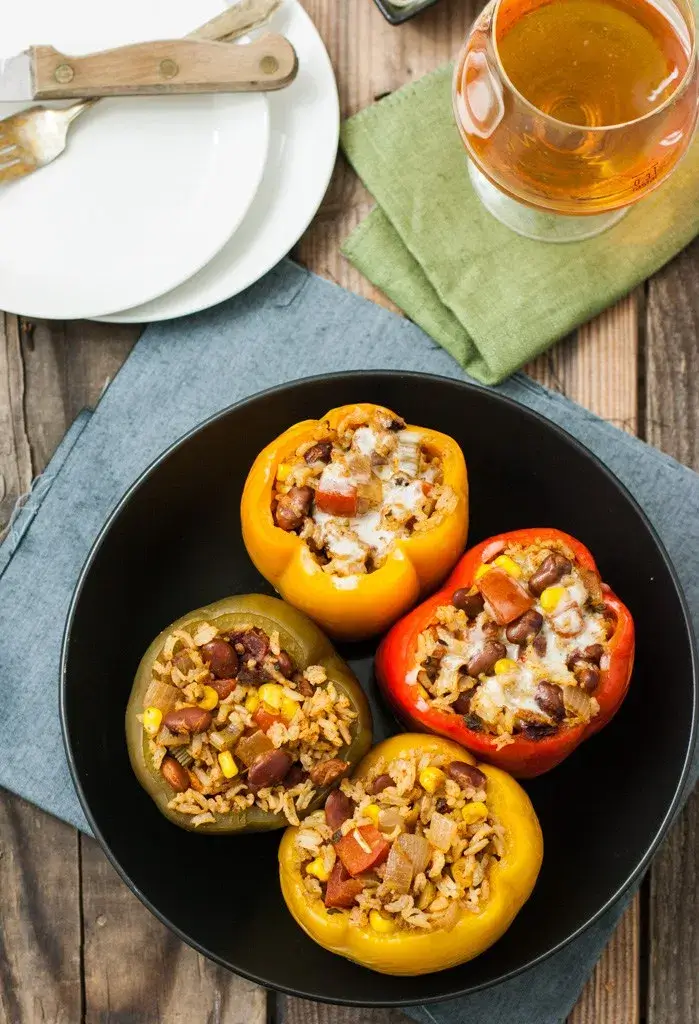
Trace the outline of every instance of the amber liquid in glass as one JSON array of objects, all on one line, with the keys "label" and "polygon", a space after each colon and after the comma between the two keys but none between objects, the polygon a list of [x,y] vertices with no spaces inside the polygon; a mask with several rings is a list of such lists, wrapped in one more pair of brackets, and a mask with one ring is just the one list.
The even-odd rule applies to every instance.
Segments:
[{"label": "amber liquid in glass", "polygon": [[[502,0],[498,9],[491,4],[477,22],[466,52],[473,47],[486,52],[490,63],[503,69],[503,118],[488,138],[477,137],[460,124],[462,136],[477,165],[499,187],[514,198],[545,209],[577,214],[602,212],[632,203],[666,177],[687,147],[696,116],[696,81],[660,111],[683,83],[693,46],[687,26],[677,12],[640,0]],[[490,28],[494,9],[497,13],[494,34]],[[469,89],[467,73],[459,88]],[[607,132],[598,130],[611,126],[620,126]]]}]

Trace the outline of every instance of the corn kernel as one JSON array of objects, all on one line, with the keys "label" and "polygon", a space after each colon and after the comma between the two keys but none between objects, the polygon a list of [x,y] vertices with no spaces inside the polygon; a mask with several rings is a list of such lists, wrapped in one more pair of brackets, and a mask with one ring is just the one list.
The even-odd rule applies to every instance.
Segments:
[{"label": "corn kernel", "polygon": [[444,772],[435,767],[428,767],[419,772],[419,784],[429,793],[435,793],[438,788],[442,785],[446,777]]},{"label": "corn kernel", "polygon": [[280,482],[285,482],[288,478],[291,472],[291,468],[289,464],[285,463],[281,463],[277,468],[276,479]]},{"label": "corn kernel", "polygon": [[383,915],[378,911],[374,909],[369,912],[369,922],[372,929],[377,932],[383,934],[387,934],[392,933],[395,929],[395,922],[391,919]]},{"label": "corn kernel", "polygon": [[290,722],[296,714],[300,706],[299,703],[290,698],[291,697],[284,696],[281,705],[281,713],[284,719]]},{"label": "corn kernel", "polygon": [[488,810],[485,803],[479,801],[475,801],[466,804],[462,809],[462,819],[468,824],[473,824],[486,818],[488,814]]},{"label": "corn kernel", "polygon": [[500,555],[494,559],[493,564],[497,566],[514,578],[520,578],[522,575],[522,571],[520,567],[510,556],[504,555]]},{"label": "corn kernel", "polygon": [[479,565],[474,574],[474,580],[477,580],[484,576],[493,567],[489,564],[484,563]]},{"label": "corn kernel", "polygon": [[329,873],[326,871],[323,858],[317,857],[306,866],[306,872],[316,877],[319,881],[324,882],[328,881]]},{"label": "corn kernel", "polygon": [[362,810],[363,815],[370,818],[375,827],[378,827],[379,816],[380,812],[378,805],[374,804],[370,804]]},{"label": "corn kernel", "polygon": [[230,751],[224,751],[218,754],[218,758],[219,764],[224,776],[229,779],[235,777],[238,773],[238,768]]},{"label": "corn kernel", "polygon": [[283,687],[277,683],[266,683],[259,687],[258,694],[260,700],[275,710],[281,709],[284,696]]},{"label": "corn kernel", "polygon": [[159,731],[163,716],[162,711],[156,707],[153,706],[146,708],[143,714],[143,727],[147,734],[154,737]]},{"label": "corn kernel", "polygon": [[417,685],[417,689],[420,697],[426,701],[429,700],[429,694],[425,688],[422,684],[418,683]]},{"label": "corn kernel", "polygon": [[565,594],[565,589],[560,586],[552,586],[545,589],[541,594],[539,600],[541,606],[545,612],[553,612]]},{"label": "corn kernel", "polygon": [[260,704],[260,700],[259,696],[255,693],[250,693],[246,699],[244,705],[245,709],[252,714],[256,711]]},{"label": "corn kernel", "polygon": [[508,658],[502,658],[495,662],[494,669],[496,675],[501,675],[507,674],[517,669],[517,662]]},{"label": "corn kernel", "polygon": [[204,685],[204,696],[198,703],[199,707],[205,710],[212,710],[217,706],[219,698],[215,689],[212,686]]}]

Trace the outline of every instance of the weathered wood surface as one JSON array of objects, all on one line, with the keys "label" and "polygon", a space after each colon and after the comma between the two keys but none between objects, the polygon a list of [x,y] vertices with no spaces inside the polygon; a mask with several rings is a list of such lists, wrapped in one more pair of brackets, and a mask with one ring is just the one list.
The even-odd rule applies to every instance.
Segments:
[{"label": "weathered wood surface", "polygon": [[[699,291],[697,271],[699,267],[699,241],[695,243],[648,283],[645,355],[645,397],[644,426],[646,440],[699,471]],[[650,887],[648,1024],[695,1024],[699,1019],[699,793],[695,792],[663,847],[653,867]]]},{"label": "weathered wood surface", "polygon": [[[264,1024],[265,1020],[296,1024],[396,1024],[407,1019],[398,1011],[357,1011],[271,996],[211,965],[166,932],[124,887],[93,842],[11,795],[0,793],[0,1021],[10,1024]],[[699,291],[696,285],[699,245],[695,245],[649,284],[529,366],[529,373],[632,433],[636,432],[686,463],[699,469]],[[650,882],[626,914],[572,1014],[568,1024],[696,1024],[699,1020],[699,798],[691,802],[656,862]],[[6,522],[15,501],[46,463],[68,424],[83,405],[93,404],[136,340],[137,329],[84,323],[30,325],[0,314],[0,527]],[[450,58],[457,48],[475,10],[473,1],[447,0],[399,30],[388,27],[369,0],[339,6],[334,0],[303,0],[327,44],[338,75],[344,114],[349,114]],[[339,244],[373,205],[369,196],[341,159],[322,209],[296,251],[299,259],[317,272],[376,301],[391,305],[339,256]]]}]

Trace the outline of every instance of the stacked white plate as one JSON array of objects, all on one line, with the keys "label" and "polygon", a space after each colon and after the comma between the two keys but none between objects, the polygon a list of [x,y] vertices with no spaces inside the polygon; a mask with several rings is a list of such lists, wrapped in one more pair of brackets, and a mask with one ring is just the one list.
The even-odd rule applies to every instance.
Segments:
[{"label": "stacked white plate", "polygon": [[[87,319],[138,323],[179,317],[217,304],[253,284],[292,248],[313,218],[328,186],[338,148],[339,108],[334,72],[321,39],[298,0],[286,0],[266,29],[284,34],[296,48],[300,67],[297,80],[286,90],[265,94],[122,98],[103,101],[75,122],[67,152],[48,168],[0,189],[0,309],[33,318]],[[71,56],[144,40],[180,38],[225,9],[225,0],[123,0],[107,6],[84,0],[25,0],[0,8],[1,56],[10,56],[33,44],[49,43]],[[20,106],[0,103],[0,118],[15,112]]]}]

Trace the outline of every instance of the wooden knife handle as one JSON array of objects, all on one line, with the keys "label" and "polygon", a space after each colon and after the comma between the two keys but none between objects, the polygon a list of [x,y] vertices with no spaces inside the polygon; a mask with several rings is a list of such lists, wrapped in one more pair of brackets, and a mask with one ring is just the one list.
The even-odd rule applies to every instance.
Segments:
[{"label": "wooden knife handle", "polygon": [[231,45],[226,43],[191,39],[142,43],[80,57],[69,57],[48,46],[32,46],[35,98],[45,100],[141,94],[145,95],[164,94],[264,91],[282,89],[293,81],[298,71],[297,55],[292,45],[281,35],[269,34],[248,45]]}]

